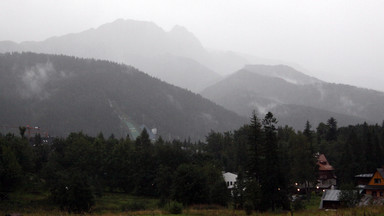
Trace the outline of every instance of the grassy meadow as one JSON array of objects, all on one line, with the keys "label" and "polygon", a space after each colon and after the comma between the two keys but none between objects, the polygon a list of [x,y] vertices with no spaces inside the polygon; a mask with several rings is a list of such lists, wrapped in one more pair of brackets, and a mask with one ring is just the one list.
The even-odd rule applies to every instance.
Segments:
[{"label": "grassy meadow", "polygon": [[[106,193],[101,197],[97,197],[90,213],[84,213],[84,215],[118,216],[137,215],[160,215],[158,216],[173,215],[166,211],[167,207],[163,208],[158,207],[159,200],[151,198],[137,197],[121,193]],[[0,202],[0,215],[16,213],[26,216],[61,215],[75,215],[61,210],[49,201],[49,193],[13,193],[9,195],[9,200]],[[331,210],[327,211],[318,209],[320,199],[320,195],[314,195],[310,201],[304,201],[305,209],[298,211],[291,212],[287,211],[263,212],[253,212],[252,215],[265,216],[317,216],[375,216],[384,215],[384,206],[378,206],[360,207],[345,209]],[[245,210],[236,210],[213,205],[195,205],[183,209],[183,213],[179,215],[191,216],[195,215],[204,216],[216,215],[231,216],[239,216],[246,215]]]}]

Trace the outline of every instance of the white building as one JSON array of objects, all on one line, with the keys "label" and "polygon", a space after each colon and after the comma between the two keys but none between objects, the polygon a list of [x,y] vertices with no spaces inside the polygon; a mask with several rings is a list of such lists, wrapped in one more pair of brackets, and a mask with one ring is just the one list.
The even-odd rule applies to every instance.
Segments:
[{"label": "white building", "polygon": [[226,183],[228,189],[233,189],[234,185],[235,184],[237,179],[237,175],[229,172],[225,172],[227,173],[223,173],[223,176],[224,180]]}]

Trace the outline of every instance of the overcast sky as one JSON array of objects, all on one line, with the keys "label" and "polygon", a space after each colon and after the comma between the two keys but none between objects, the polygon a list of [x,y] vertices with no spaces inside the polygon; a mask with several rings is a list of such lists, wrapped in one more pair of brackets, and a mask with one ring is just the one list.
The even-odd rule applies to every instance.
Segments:
[{"label": "overcast sky", "polygon": [[78,32],[96,27],[119,18],[151,21],[166,30],[170,30],[174,25],[184,26],[198,38],[206,48],[234,51],[251,54],[258,57],[280,60],[297,64],[307,69],[306,73],[326,81],[355,85],[384,91],[384,1],[380,0],[235,0],[110,0],[101,1],[92,0],[0,0],[0,40],[10,40],[18,42],[29,40],[43,40],[49,37]]}]

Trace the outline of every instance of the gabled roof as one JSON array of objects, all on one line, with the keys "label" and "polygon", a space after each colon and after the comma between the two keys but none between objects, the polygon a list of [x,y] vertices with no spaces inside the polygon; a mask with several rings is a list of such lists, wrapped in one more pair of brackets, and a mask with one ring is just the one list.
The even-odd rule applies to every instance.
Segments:
[{"label": "gabled roof", "polygon": [[377,168],[377,172],[381,175],[382,178],[384,178],[384,169],[382,168]]},{"label": "gabled roof", "polygon": [[324,201],[331,202],[337,202],[341,201],[339,199],[339,195],[340,197],[341,192],[340,190],[336,190],[330,189],[332,190],[325,190],[325,191],[322,196],[319,208],[322,209],[323,209],[323,203]]},{"label": "gabled roof", "polygon": [[322,200],[323,201],[339,201],[339,197],[341,192],[341,190],[334,190],[330,189],[332,190],[327,190],[323,193]]},{"label": "gabled roof", "polygon": [[[373,186],[384,186],[384,169],[382,168],[377,168],[376,172],[374,174],[370,180],[368,184],[368,185]],[[377,181],[376,183],[376,179],[380,179]]]},{"label": "gabled roof", "polygon": [[329,163],[326,158],[324,154],[321,154],[318,156],[317,163],[319,167],[319,170],[326,171],[333,171],[334,169]]},{"label": "gabled roof", "polygon": [[233,173],[227,172],[223,174],[223,177],[226,182],[229,181],[236,181],[237,177],[237,175]]}]

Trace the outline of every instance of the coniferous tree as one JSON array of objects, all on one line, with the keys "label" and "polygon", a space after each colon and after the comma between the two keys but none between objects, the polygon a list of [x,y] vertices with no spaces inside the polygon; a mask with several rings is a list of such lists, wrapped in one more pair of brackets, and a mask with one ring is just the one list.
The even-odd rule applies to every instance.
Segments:
[{"label": "coniferous tree", "polygon": [[287,208],[288,201],[287,192],[287,184],[284,173],[279,162],[279,158],[277,140],[277,136],[276,127],[277,121],[271,112],[268,112],[262,122],[264,131],[264,140],[262,150],[262,158],[261,162],[262,166],[260,178],[261,189],[263,197],[262,202],[262,210],[270,209],[274,210],[278,208]]},{"label": "coniferous tree", "polygon": [[336,118],[335,120],[332,116],[329,120],[328,118],[327,125],[327,127],[328,131],[327,129],[326,140],[329,141],[336,141],[337,139],[337,123]]},{"label": "coniferous tree", "polygon": [[23,175],[23,171],[22,168],[18,162],[14,153],[8,146],[4,145],[0,145],[0,194],[3,198],[3,196],[7,197],[7,194],[11,191],[13,191],[20,182]]},{"label": "coniferous tree", "polygon": [[236,182],[234,185],[232,192],[233,201],[233,205],[234,209],[243,209],[246,198],[245,189],[246,191],[246,185],[244,173],[242,170],[240,170],[237,177]]},{"label": "coniferous tree", "polygon": [[246,202],[251,205],[256,209],[260,209],[261,197],[262,193],[260,187],[260,177],[262,174],[260,169],[261,165],[262,130],[260,121],[257,117],[254,111],[251,117],[251,123],[249,127],[248,141],[249,147],[248,159],[246,166],[246,189],[245,194]]},{"label": "coniferous tree", "polygon": [[159,195],[161,204],[170,204],[171,196],[171,189],[173,177],[173,174],[170,168],[162,165],[161,164],[156,175],[155,182],[156,187],[158,195]]},{"label": "coniferous tree", "polygon": [[154,154],[150,139],[146,129],[144,129],[141,134],[136,140],[135,145],[135,153],[133,156],[134,161],[134,165],[136,168],[136,172],[134,172],[133,182],[135,187],[133,192],[137,195],[144,195],[151,196],[155,195],[156,190],[154,186],[154,181],[156,174],[156,163],[154,160]]},{"label": "coniferous tree", "polygon": [[303,133],[307,139],[310,145],[310,150],[312,155],[313,153],[314,155],[315,151],[313,144],[313,140],[314,136],[313,138],[314,133],[311,129],[312,127],[310,123],[308,122],[310,121],[306,121],[305,129],[304,129]]},{"label": "coniferous tree", "polygon": [[357,162],[355,157],[354,159],[353,149],[352,145],[354,137],[354,133],[352,130],[352,132],[345,143],[343,147],[343,150],[341,154],[337,175],[338,177],[338,183],[341,184],[348,184],[353,183],[354,179],[354,175],[356,175]]},{"label": "coniferous tree", "polygon": [[291,150],[292,154],[292,177],[293,183],[298,183],[304,187],[306,194],[307,199],[310,199],[310,185],[313,185],[316,179],[315,180],[316,173],[315,175],[316,162],[314,156],[311,152],[310,145],[305,135],[300,133],[293,135],[290,141]]},{"label": "coniferous tree", "polygon": [[249,147],[249,156],[248,167],[247,172],[248,178],[254,178],[257,182],[260,174],[259,166],[260,167],[261,148],[262,136],[262,130],[260,120],[259,120],[254,112],[251,118],[250,130],[249,133],[248,137]]}]

